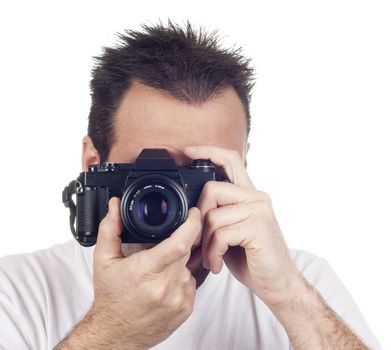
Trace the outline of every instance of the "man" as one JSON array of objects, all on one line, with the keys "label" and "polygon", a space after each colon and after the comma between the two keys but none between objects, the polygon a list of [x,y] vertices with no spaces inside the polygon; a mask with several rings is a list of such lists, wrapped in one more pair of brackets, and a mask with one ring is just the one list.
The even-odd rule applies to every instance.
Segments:
[{"label": "man", "polygon": [[118,163],[132,163],[143,148],[166,148],[179,166],[187,165],[192,159],[210,159],[230,182],[210,181],[204,186],[196,207],[191,208],[185,222],[160,244],[125,244],[119,239],[124,226],[119,213],[120,198],[110,198],[108,215],[100,222],[96,246],[84,249],[73,240],[35,253],[5,257],[0,261],[0,320],[1,324],[0,347],[7,349],[200,349],[374,349],[380,348],[350,295],[325,261],[306,252],[289,250],[273,213],[271,201],[267,194],[255,188],[246,170],[246,156],[249,149],[248,136],[250,125],[249,103],[253,81],[253,70],[238,50],[232,51],[221,49],[215,34],[197,33],[188,23],[185,29],[170,22],[166,25],[144,26],[144,31],[127,31],[118,47],[105,49],[94,70],[91,83],[92,99],[88,133],[83,139],[82,170],[87,171],[89,165],[106,161]]}]

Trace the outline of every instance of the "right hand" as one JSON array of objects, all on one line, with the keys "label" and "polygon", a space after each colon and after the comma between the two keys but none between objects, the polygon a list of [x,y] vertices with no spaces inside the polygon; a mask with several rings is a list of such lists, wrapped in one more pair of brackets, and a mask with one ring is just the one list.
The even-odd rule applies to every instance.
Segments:
[{"label": "right hand", "polygon": [[196,287],[196,282],[190,271],[186,266],[193,245],[201,240],[201,217],[198,208],[194,207],[189,210],[189,214],[185,222],[167,238],[152,248],[138,252],[128,257],[124,258],[121,253],[121,233],[124,227],[119,213],[120,203],[120,198],[114,197],[109,200],[109,210],[107,215],[100,223],[97,241],[93,256],[94,301],[90,311],[97,322],[101,335],[110,340],[111,348],[125,348],[144,349],[149,348],[161,342],[177,329],[190,315],[193,309]]}]

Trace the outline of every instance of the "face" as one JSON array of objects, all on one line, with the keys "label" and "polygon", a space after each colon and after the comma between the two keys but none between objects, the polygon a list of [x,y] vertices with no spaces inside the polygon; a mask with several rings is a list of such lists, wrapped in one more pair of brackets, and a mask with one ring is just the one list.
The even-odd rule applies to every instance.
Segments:
[{"label": "face", "polygon": [[[237,150],[242,157],[244,164],[248,147],[246,133],[247,126],[245,112],[238,95],[233,88],[227,88],[217,95],[201,105],[192,105],[179,101],[143,84],[135,82],[124,96],[115,116],[115,132],[116,140],[109,154],[107,161],[121,163],[133,163],[143,148],[165,148],[175,160],[178,166],[185,166],[192,161],[183,154],[185,146],[210,145]],[[88,165],[100,162],[99,156],[89,136],[83,138],[83,171],[88,171]],[[202,267],[202,256],[188,267],[197,281],[197,288],[202,284],[209,272]],[[128,256],[141,250],[151,248],[154,244],[130,244],[122,244],[121,248],[123,256]],[[223,172],[222,168],[217,170]]]}]

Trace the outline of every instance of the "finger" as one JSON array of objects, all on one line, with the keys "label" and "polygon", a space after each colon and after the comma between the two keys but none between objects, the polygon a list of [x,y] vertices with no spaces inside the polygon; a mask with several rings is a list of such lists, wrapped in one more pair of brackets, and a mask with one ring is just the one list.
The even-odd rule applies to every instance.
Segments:
[{"label": "finger", "polygon": [[184,151],[186,155],[193,159],[209,159],[215,164],[223,167],[225,171],[230,182],[237,185],[244,187],[251,188],[255,188],[255,187],[250,178],[245,167],[244,162],[241,157],[239,153],[235,150],[231,150],[219,147],[213,146],[199,145],[201,146],[192,146],[186,147]]},{"label": "finger", "polygon": [[107,261],[111,260],[121,258],[123,257],[121,253],[121,234],[123,230],[123,225],[122,220],[120,216],[120,198],[112,197],[109,201],[109,205],[108,212],[99,225],[96,245],[94,249],[94,257],[98,260],[109,262]]},{"label": "finger", "polygon": [[243,229],[244,225],[239,223],[237,224],[229,225],[218,229],[214,232],[207,252],[207,256],[210,263],[210,270],[216,274],[220,272],[223,266],[223,256],[228,250],[230,246],[240,246],[245,248],[246,244],[246,236]]},{"label": "finger", "polygon": [[238,204],[229,205],[213,209],[207,212],[204,222],[203,226],[202,241],[203,265],[207,268],[211,267],[207,257],[207,253],[213,232],[220,228],[247,220],[253,213],[254,207],[252,203],[240,203]]},{"label": "finger", "polygon": [[188,216],[184,223],[180,226],[167,238],[146,252],[150,255],[151,264],[150,267],[152,272],[162,272],[168,265],[177,263],[180,266],[185,266],[190,255],[193,244],[200,239],[202,226],[201,225],[201,217],[199,209],[196,207],[192,207],[189,211]]},{"label": "finger", "polygon": [[204,185],[196,206],[201,210],[201,217],[203,221],[207,212],[212,209],[217,207],[246,202],[250,203],[255,201],[266,200],[268,196],[263,192],[238,186],[227,182],[209,181]]}]

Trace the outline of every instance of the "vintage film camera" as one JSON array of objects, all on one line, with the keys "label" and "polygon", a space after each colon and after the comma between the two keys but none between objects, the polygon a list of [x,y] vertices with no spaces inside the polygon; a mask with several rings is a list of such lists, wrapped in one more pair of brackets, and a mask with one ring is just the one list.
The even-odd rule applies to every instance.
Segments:
[{"label": "vintage film camera", "polygon": [[[193,160],[189,166],[178,167],[166,149],[143,149],[134,163],[110,163],[94,164],[89,166],[89,171],[80,173],[79,177],[63,189],[62,200],[65,206],[70,209],[70,228],[76,240],[83,246],[93,246],[96,242],[100,220],[104,218],[108,210],[109,199],[114,196],[121,198],[120,211],[124,228],[121,237],[123,243],[157,243],[165,239],[173,232],[186,220],[189,208],[196,205],[204,184],[208,181],[227,181],[223,176],[216,172],[215,166],[208,160],[203,159]],[[76,194],[76,204],[72,198],[72,194]],[[74,224],[76,218],[76,228]]]}]

